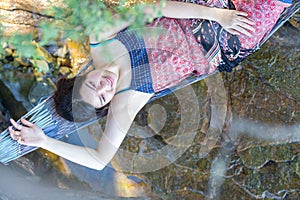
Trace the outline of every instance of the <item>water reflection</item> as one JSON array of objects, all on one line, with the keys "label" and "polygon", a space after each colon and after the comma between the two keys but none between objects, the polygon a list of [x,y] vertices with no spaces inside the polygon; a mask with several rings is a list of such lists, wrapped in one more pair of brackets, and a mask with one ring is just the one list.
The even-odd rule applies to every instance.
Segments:
[{"label": "water reflection", "polygon": [[246,119],[238,118],[234,118],[232,122],[231,127],[232,127],[230,133],[231,138],[237,138],[240,134],[244,134],[249,136],[255,138],[263,140],[268,141],[269,144],[285,144],[289,143],[298,142],[300,141],[300,126],[299,124],[291,125],[279,125],[275,124],[271,125],[260,123]]},{"label": "water reflection", "polygon": [[97,194],[84,190],[72,189],[68,188],[67,190],[59,188],[54,185],[48,184],[41,184],[41,177],[30,174],[20,169],[16,166],[11,165],[7,166],[0,165],[0,171],[1,175],[0,184],[0,189],[1,193],[0,198],[4,200],[29,200],[34,199],[47,200],[51,200],[55,199],[60,200],[80,200],[85,199],[89,200],[108,199],[105,195]]}]

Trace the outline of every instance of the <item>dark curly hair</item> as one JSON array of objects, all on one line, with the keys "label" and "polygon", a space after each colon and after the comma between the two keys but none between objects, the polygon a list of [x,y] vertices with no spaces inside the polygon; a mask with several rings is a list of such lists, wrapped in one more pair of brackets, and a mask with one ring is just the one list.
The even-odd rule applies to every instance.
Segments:
[{"label": "dark curly hair", "polygon": [[83,101],[79,93],[79,90],[82,84],[86,77],[86,76],[82,75],[77,77],[71,78],[62,78],[57,81],[56,85],[57,89],[54,94],[53,99],[54,97],[55,108],[57,113],[62,117],[70,121],[80,122],[87,121],[94,118],[100,118],[107,115],[108,109],[108,105],[103,107],[99,109],[94,108],[93,106]]}]

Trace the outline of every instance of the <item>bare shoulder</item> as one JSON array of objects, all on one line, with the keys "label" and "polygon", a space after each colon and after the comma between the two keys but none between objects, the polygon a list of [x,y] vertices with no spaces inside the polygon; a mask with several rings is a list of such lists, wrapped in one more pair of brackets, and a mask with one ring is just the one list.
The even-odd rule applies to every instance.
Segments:
[{"label": "bare shoulder", "polygon": [[123,93],[116,95],[115,96],[112,100],[110,106],[113,110],[124,112],[128,112],[126,113],[130,115],[130,117],[135,117],[136,114],[140,111],[153,95],[154,94],[145,93],[133,90],[130,90]]},{"label": "bare shoulder", "polygon": [[136,91],[131,90],[124,93],[115,96],[112,100],[109,107],[109,111],[105,130],[107,134],[111,133],[115,134],[119,133],[121,134],[125,133],[126,134],[132,123],[134,119],[137,114],[144,106],[148,101],[151,98],[152,94],[148,94]]}]

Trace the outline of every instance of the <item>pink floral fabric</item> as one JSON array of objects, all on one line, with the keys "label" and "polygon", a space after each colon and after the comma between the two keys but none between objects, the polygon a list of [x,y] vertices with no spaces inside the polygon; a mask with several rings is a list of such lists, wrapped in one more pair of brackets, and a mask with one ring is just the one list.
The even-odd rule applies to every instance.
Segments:
[{"label": "pink floral fabric", "polygon": [[255,31],[253,32],[251,37],[242,34],[238,36],[242,48],[250,49],[255,47],[265,36],[267,36],[270,31],[278,19],[284,8],[289,5],[276,0],[231,0],[235,6],[237,10],[243,11],[248,13],[248,17],[255,22]]},{"label": "pink floral fabric", "polygon": [[[179,20],[167,18],[157,19],[147,27],[152,27],[149,31],[154,33],[144,38],[146,47],[152,76],[153,89],[157,92],[170,87],[176,85],[183,80],[192,74],[200,75],[205,74],[209,74],[215,71],[217,68],[211,65],[205,57],[201,48],[197,43],[191,29],[189,20]],[[157,35],[154,31],[159,32]]]},{"label": "pink floral fabric", "polygon": [[[221,52],[228,51],[227,37],[231,37],[229,33],[220,30],[220,26],[216,26],[217,23],[213,22],[206,23],[206,28],[204,27],[201,19],[182,19],[160,18],[148,25],[149,30],[144,37],[146,47],[149,61],[153,85],[153,89],[157,92],[170,87],[176,85],[183,80],[192,74],[201,75],[206,74],[210,74],[216,71],[222,62]],[[237,10],[248,12],[250,18],[256,23],[255,31],[251,37],[242,34],[237,36],[240,43],[241,52],[245,49],[254,49],[259,43],[269,32],[276,22],[284,8],[288,4],[284,4],[275,0],[231,0]],[[203,5],[209,5],[217,7],[227,7],[228,0],[210,0],[206,1],[198,0],[191,0],[191,2]],[[203,47],[203,42],[205,42],[205,38],[201,41],[195,34],[196,30],[204,30],[213,40],[210,47]],[[246,53],[239,54],[235,54],[228,60],[232,60],[241,57],[246,56]]]}]

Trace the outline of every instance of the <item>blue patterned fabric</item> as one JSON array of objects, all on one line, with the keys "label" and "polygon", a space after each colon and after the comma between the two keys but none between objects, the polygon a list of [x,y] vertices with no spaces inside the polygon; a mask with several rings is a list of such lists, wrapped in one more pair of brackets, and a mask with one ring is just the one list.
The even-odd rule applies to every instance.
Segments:
[{"label": "blue patterned fabric", "polygon": [[292,4],[293,0],[279,0],[280,2]]},{"label": "blue patterned fabric", "polygon": [[145,45],[143,38],[133,31],[127,30],[123,30],[117,34],[115,38],[124,44],[128,51],[130,56],[132,71],[132,78],[131,82],[130,89],[146,93],[153,93],[155,92],[152,86],[152,81],[151,72]]}]

